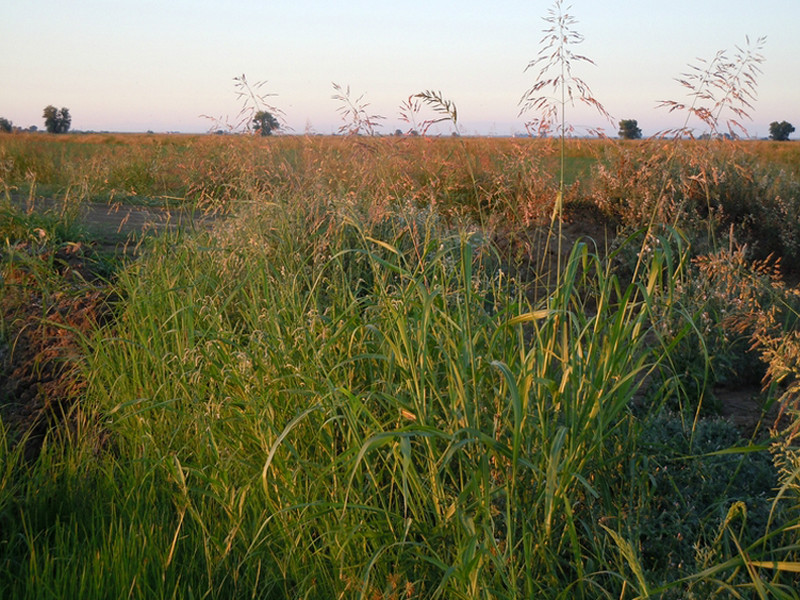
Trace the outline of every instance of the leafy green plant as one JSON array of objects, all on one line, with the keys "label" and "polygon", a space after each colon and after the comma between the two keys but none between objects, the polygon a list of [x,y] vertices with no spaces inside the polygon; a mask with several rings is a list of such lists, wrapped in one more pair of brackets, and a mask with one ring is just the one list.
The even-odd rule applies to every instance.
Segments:
[{"label": "leafy green plant", "polygon": [[747,534],[739,540],[746,546],[760,538],[766,530],[772,506],[771,494],[777,483],[777,474],[766,446],[750,446],[731,422],[720,419],[700,420],[693,429],[677,413],[664,412],[647,421],[641,439],[641,451],[647,454],[650,471],[650,486],[637,517],[641,524],[641,541],[646,569],[673,576],[691,567],[697,556],[698,549],[714,542],[719,526],[725,519],[730,507],[737,502],[743,502],[747,508]]}]

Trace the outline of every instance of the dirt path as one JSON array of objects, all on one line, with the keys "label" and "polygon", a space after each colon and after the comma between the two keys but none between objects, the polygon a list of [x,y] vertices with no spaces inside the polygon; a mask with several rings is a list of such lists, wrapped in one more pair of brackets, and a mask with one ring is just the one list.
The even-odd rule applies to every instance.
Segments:
[{"label": "dirt path", "polygon": [[81,210],[81,217],[87,226],[98,230],[119,233],[137,233],[152,230],[158,231],[170,228],[191,227],[206,219],[197,219],[189,212],[183,209],[171,209],[118,205],[110,206],[106,204],[92,203],[83,206]]},{"label": "dirt path", "polygon": [[49,274],[63,283],[56,292],[42,287],[35,273],[23,262],[7,265],[0,290],[0,315],[5,339],[0,339],[0,420],[9,432],[12,445],[24,441],[24,456],[30,460],[36,459],[48,431],[61,425],[72,427],[81,409],[80,401],[85,384],[78,367],[83,351],[80,335],[113,318],[112,305],[119,300],[112,289],[96,276],[96,252],[132,257],[135,253],[135,241],[146,235],[182,228],[189,229],[209,226],[215,219],[205,216],[197,218],[187,210],[117,204],[85,203],[71,209],[61,201],[46,198],[26,199],[12,198],[12,203],[22,212],[72,220],[85,232],[89,245],[73,244],[41,250],[30,244],[17,245],[17,251],[42,259],[40,265],[49,265],[53,272]]},{"label": "dirt path", "polygon": [[24,212],[61,215],[76,209],[78,223],[87,229],[90,238],[102,245],[122,241],[132,236],[181,228],[207,227],[216,217],[195,213],[189,209],[180,207],[172,208],[134,205],[119,203],[83,202],[76,208],[67,207],[63,201],[49,198],[36,198],[32,200],[12,197],[12,203]]}]

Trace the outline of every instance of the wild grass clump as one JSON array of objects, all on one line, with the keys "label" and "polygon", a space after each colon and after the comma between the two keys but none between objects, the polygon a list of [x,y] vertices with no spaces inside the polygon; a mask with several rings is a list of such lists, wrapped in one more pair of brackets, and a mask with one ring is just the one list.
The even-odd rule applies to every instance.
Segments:
[{"label": "wild grass clump", "polygon": [[[66,587],[67,572],[48,560],[51,544],[69,553],[71,573],[106,569],[104,592],[123,591],[138,596],[178,589],[217,597],[374,595],[467,597],[551,595],[592,596],[625,585],[644,590],[617,500],[636,486],[636,423],[627,406],[656,360],[644,343],[650,329],[647,298],[670,262],[666,255],[655,256],[650,284],[625,289],[583,245],[575,248],[561,287],[547,305],[530,305],[522,283],[494,270],[493,250],[478,230],[447,231],[435,213],[408,208],[376,214],[360,203],[302,199],[268,203],[212,233],[189,239],[163,238],[148,256],[120,276],[119,291],[127,300],[114,328],[98,335],[87,364],[90,392],[115,450],[101,455],[91,503],[58,508],[59,519],[14,494],[10,502],[25,515],[12,550],[26,557],[4,585],[17,592],[30,583],[56,577]],[[117,563],[117,546],[97,544],[120,534],[147,542],[145,553]],[[91,553],[76,550],[84,535]],[[585,290],[594,290],[591,309],[585,302]],[[57,444],[44,454],[58,461]],[[62,484],[79,485],[74,472]]]},{"label": "wild grass clump", "polygon": [[43,210],[27,210],[23,207],[6,199],[0,199],[0,238],[4,239],[8,244],[32,244],[36,245],[57,244],[80,241],[85,235],[79,222],[76,205],[67,201],[54,205],[50,208]]},{"label": "wild grass clump", "polygon": [[[568,186],[554,176],[561,159],[547,140],[385,138],[214,138],[189,139],[164,152],[161,173],[175,173],[178,191],[191,189],[204,208],[230,213],[209,231],[167,233],[114,278],[115,314],[82,336],[69,361],[80,366],[83,388],[66,425],[49,429],[34,461],[5,434],[0,475],[0,595],[12,597],[70,596],[335,597],[710,597],[716,594],[792,597],[798,561],[796,463],[791,444],[797,399],[796,299],[772,261],[753,262],[751,247],[733,243],[748,234],[748,218],[725,219],[733,198],[773,188],[781,199],[792,185],[765,167],[747,188],[756,159],[739,157],[732,146],[565,142]],[[763,375],[765,403],[784,407],[775,431],[748,438],[726,421],[708,419],[717,385],[757,384]],[[33,248],[39,227],[55,240],[69,214],[44,224],[17,208],[6,235]],[[585,214],[614,217],[624,226],[619,241],[576,239]],[[545,250],[553,226],[571,237],[556,259]],[[564,223],[550,224],[559,192]],[[155,157],[156,139],[132,154]]]},{"label": "wild grass clump", "polygon": [[606,147],[606,155],[599,162],[592,179],[592,194],[595,203],[624,228],[631,231],[653,224],[666,224],[681,229],[691,241],[697,255],[736,243],[747,245],[749,259],[763,260],[770,255],[785,257],[787,266],[797,259],[799,233],[795,216],[800,206],[797,179],[759,159],[752,142],[700,141],[672,142],[652,140],[647,142]]},{"label": "wild grass clump", "polygon": [[42,211],[27,210],[6,198],[0,200],[0,271],[0,292],[3,298],[1,331],[5,331],[8,325],[5,321],[14,319],[15,309],[25,309],[32,295],[38,298],[43,313],[53,295],[63,291],[65,281],[63,276],[71,271],[87,252],[82,244],[86,241],[86,232],[79,222],[76,203],[65,201]]}]

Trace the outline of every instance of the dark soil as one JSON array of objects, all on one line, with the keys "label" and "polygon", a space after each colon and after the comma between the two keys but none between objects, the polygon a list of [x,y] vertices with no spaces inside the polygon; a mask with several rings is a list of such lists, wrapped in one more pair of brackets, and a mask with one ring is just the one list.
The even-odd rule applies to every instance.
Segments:
[{"label": "dark soil", "polygon": [[[108,275],[107,255],[131,257],[137,241],[141,236],[181,227],[191,227],[196,224],[188,213],[148,207],[122,206],[91,203],[81,206],[78,218],[80,228],[91,242],[67,242],[56,247],[37,248],[34,243],[24,242],[14,245],[14,252],[26,257],[25,261],[7,262],[0,276],[0,324],[0,415],[13,445],[24,442],[24,455],[31,461],[37,457],[47,434],[56,425],[73,426],[79,416],[82,395],[85,385],[79,366],[85,349],[84,338],[98,326],[102,326],[113,320],[113,305],[118,299],[105,280]],[[57,212],[62,209],[57,201],[37,198],[33,204],[19,207],[27,211]]]},{"label": "dark soil", "polygon": [[747,386],[739,388],[718,387],[713,391],[720,405],[719,414],[733,423],[745,438],[750,438],[771,429],[781,430],[789,425],[788,419],[781,419],[780,408],[776,403],[766,410],[762,399],[762,389],[757,386]]},{"label": "dark soil", "polygon": [[50,275],[62,283],[53,294],[47,294],[28,268],[9,266],[4,274],[4,292],[0,302],[5,342],[0,347],[0,416],[11,436],[12,445],[24,441],[24,455],[30,460],[35,459],[47,433],[55,423],[69,423],[85,385],[78,367],[84,351],[83,339],[88,332],[112,319],[111,305],[115,298],[108,287],[94,282],[91,267],[79,246],[68,246],[54,257],[47,257],[47,263],[56,266],[56,272]]},{"label": "dark soil", "polygon": [[[191,229],[197,227],[207,227],[216,217],[203,214],[196,214],[188,208],[173,208],[133,205],[118,203],[84,202],[77,209],[76,220],[85,229],[88,238],[92,240],[94,246],[99,249],[110,247],[117,249],[122,245],[129,244],[144,235],[178,229]],[[63,201],[49,198],[36,198],[32,200],[12,195],[12,202],[19,208],[27,212],[34,212],[59,214],[65,210]]]}]

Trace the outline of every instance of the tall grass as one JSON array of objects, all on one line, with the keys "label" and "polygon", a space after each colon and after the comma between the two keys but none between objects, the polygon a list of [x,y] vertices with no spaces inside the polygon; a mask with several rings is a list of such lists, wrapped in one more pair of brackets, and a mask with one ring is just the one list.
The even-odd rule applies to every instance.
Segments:
[{"label": "tall grass", "polygon": [[[559,285],[538,286],[541,274],[519,267],[537,258],[506,242],[514,229],[548,222],[558,181],[538,176],[553,163],[526,159],[531,149],[547,146],[536,140],[326,139],[208,140],[181,159],[199,168],[213,156],[240,161],[218,177],[241,215],[218,221],[213,232],[164,236],[138,261],[116,275],[115,288],[121,298],[115,323],[87,338],[83,361],[88,390],[68,427],[51,431],[35,464],[3,438],[1,595],[12,597],[70,596],[343,597],[577,597],[706,596],[719,589],[746,595],[752,588],[789,598],[797,559],[795,474],[790,449],[774,446],[778,476],[764,459],[765,444],[742,441],[728,425],[705,426],[686,366],[709,394],[717,375],[714,319],[722,320],[743,293],[735,285],[698,277],[697,232],[705,230],[699,208],[690,219],[665,216],[647,238],[645,204],[662,186],[663,178],[648,179],[647,144],[620,146],[599,159],[595,179],[573,189],[575,206],[587,189],[600,210],[637,231],[626,244],[578,244],[564,259]],[[781,345],[788,320],[760,330],[760,352],[780,375]],[[675,199],[689,198],[693,162],[673,166]],[[782,184],[781,199],[791,199],[791,178],[765,168],[755,191]],[[721,208],[743,183],[719,167],[719,195]],[[474,201],[484,201],[485,227],[474,226]],[[529,202],[530,217],[505,218],[512,207]],[[469,155],[475,178],[450,167]],[[690,408],[689,418],[660,410],[681,405]],[[570,142],[566,148],[582,159],[585,146]],[[769,486],[779,485],[778,501],[770,505]],[[774,381],[773,398],[791,380]]]},{"label": "tall grass", "polygon": [[[122,290],[128,300],[117,335],[99,342],[91,370],[94,388],[124,456],[133,457],[133,471],[171,480],[177,557],[201,535],[205,581],[214,594],[273,588],[282,595],[329,596],[386,589],[389,580],[428,596],[465,597],[557,593],[567,578],[582,590],[609,583],[598,573],[611,557],[595,544],[604,531],[588,524],[601,514],[619,527],[605,506],[625,484],[633,422],[625,409],[653,359],[642,343],[647,330],[647,286],[623,291],[584,246],[575,250],[563,287],[546,310],[528,305],[521,290],[484,266],[492,257],[475,233],[443,237],[430,219],[414,211],[369,222],[353,206],[326,207],[307,201],[267,207],[214,239],[192,240],[153,257],[122,277]],[[578,292],[591,283],[599,293],[590,317]]]},{"label": "tall grass", "polygon": [[[75,446],[52,439],[28,477],[10,476],[3,491],[6,539],[3,587],[12,597],[51,595],[255,597],[640,597],[658,585],[637,548],[638,528],[627,515],[641,505],[649,479],[646,455],[637,449],[641,422],[630,409],[671,347],[653,345],[653,306],[685,263],[666,243],[648,259],[642,279],[625,285],[584,245],[577,245],[550,300],[531,305],[523,282],[498,271],[495,250],[476,229],[448,230],[435,212],[408,207],[378,214],[364,203],[295,197],[259,205],[210,234],[157,240],[150,254],[119,275],[118,290],[127,299],[114,329],[98,332],[85,366],[98,423],[86,422],[85,443]],[[6,450],[10,470],[26,468]]]},{"label": "tall grass", "polygon": [[[617,145],[568,141],[565,109],[573,93],[594,104],[585,82],[572,76],[574,22],[557,1],[548,21],[539,79],[560,88],[560,99],[542,99],[538,83],[525,94],[525,106],[559,122],[559,152],[546,140],[322,138],[139,138],[127,145],[112,137],[74,142],[17,137],[0,147],[0,171],[9,210],[1,214],[8,248],[27,249],[35,217],[11,211],[13,195],[80,187],[82,200],[142,196],[228,213],[211,231],[166,233],[114,278],[115,320],[85,333],[78,362],[86,386],[62,425],[47,432],[38,459],[31,461],[0,422],[0,597],[395,598],[621,598],[798,597],[798,460],[791,443],[797,408],[796,297],[758,252],[796,253],[796,178],[738,153],[742,146],[649,143]],[[730,423],[706,418],[700,408],[722,377],[735,377],[745,348],[762,359],[766,399],[792,416],[786,436],[744,438]],[[609,245],[587,238],[567,244],[562,225],[583,208],[621,225],[623,233]],[[336,88],[346,122],[373,134],[377,121],[346,89]],[[458,126],[456,105],[430,90],[412,98]],[[765,223],[775,224],[778,242],[756,248]],[[717,108],[737,100],[728,88]],[[555,260],[549,253],[551,236],[559,237]]]}]

